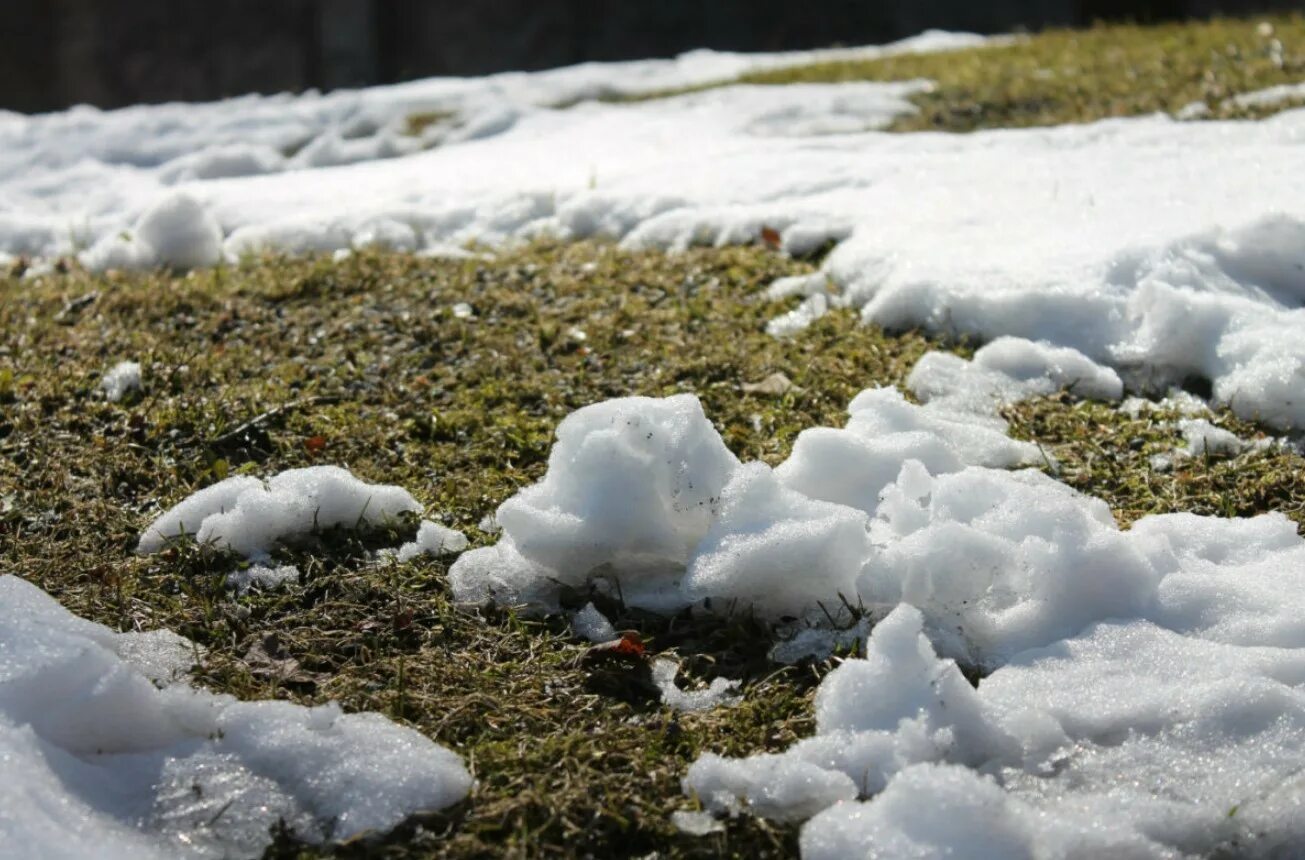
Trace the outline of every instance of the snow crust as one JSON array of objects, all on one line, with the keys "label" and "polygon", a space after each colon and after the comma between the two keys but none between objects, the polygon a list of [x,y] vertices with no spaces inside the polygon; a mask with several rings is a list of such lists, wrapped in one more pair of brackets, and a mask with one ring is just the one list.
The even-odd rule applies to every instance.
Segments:
[{"label": "snow crust", "polygon": [[[233,476],[198,491],[164,513],[144,530],[138,544],[138,552],[150,553],[162,550],[168,541],[187,534],[199,542],[215,544],[255,561],[267,561],[275,544],[310,535],[316,530],[340,526],[352,528],[362,524],[381,525],[405,512],[420,513],[423,507],[405,490],[396,486],[367,484],[338,466],[318,466],[287,470],[264,481],[251,476]],[[427,529],[427,539],[445,541],[446,537]]]},{"label": "snow crust", "polygon": [[243,702],[176,684],[160,687],[164,668],[176,665],[177,637],[119,634],[74,616],[38,588],[12,575],[0,577],[0,760],[5,761],[5,778],[0,781],[0,847],[22,857],[222,858],[260,856],[279,820],[308,842],[347,838],[371,830],[387,830],[415,812],[444,808],[466,796],[473,781],[456,754],[375,713],[345,714],[333,703],[310,709],[279,701]]}]

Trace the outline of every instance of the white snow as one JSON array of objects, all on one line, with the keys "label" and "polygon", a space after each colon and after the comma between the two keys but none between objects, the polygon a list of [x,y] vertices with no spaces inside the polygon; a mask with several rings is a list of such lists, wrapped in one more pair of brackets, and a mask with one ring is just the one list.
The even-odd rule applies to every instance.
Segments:
[{"label": "white snow", "polygon": [[590,602],[574,615],[571,620],[573,630],[578,635],[596,644],[600,644],[612,641],[618,638],[618,633],[607,617],[603,614]]},{"label": "white snow", "polygon": [[316,530],[339,526],[352,528],[362,524],[381,525],[405,512],[420,513],[423,507],[405,490],[396,486],[367,484],[344,469],[332,466],[317,466],[286,470],[264,481],[251,476],[233,476],[194,493],[151,523],[141,535],[137,551],[148,554],[163,549],[168,541],[183,536],[193,536],[199,543],[212,543],[255,561],[266,561],[276,544],[312,534]]},{"label": "white snow", "polygon": [[[173,658],[158,660],[159,647],[176,649],[175,640],[120,635],[71,614],[38,588],[13,576],[0,577],[0,760],[5,761],[5,778],[0,781],[0,853],[16,857],[215,858],[260,856],[279,820],[308,842],[347,838],[371,830],[387,830],[415,812],[441,809],[465,797],[473,781],[456,754],[377,714],[344,714],[333,704],[307,708],[280,701],[243,702],[176,684],[160,688],[152,681]],[[142,654],[150,655],[151,673],[136,668]]]},{"label": "white snow", "polygon": [[668,658],[661,658],[654,660],[651,669],[652,679],[659,691],[662,703],[676,711],[693,712],[708,710],[722,705],[735,703],[738,699],[738,688],[741,682],[720,678],[713,679],[706,689],[686,691],[676,685],[675,680],[679,670],[678,664]]},{"label": "white snow", "polygon": [[922,357],[910,374],[906,384],[922,402],[937,404],[958,412],[993,413],[1000,406],[1065,389],[1076,396],[1091,399],[1115,401],[1122,397],[1123,382],[1113,369],[1099,365],[1075,349],[1034,342],[1022,338],[1000,337],[977,350],[971,362],[950,353],[932,352]]},{"label": "white snow", "polygon": [[[457,596],[555,607],[557,583],[601,587],[615,580],[628,605],[667,610],[746,611],[813,630],[792,640],[795,657],[857,634],[826,625],[853,607],[874,625],[862,659],[846,660],[823,681],[816,698],[817,733],[783,753],[731,760],[706,752],[685,776],[685,788],[712,812],[810,820],[801,839],[809,856],[861,855],[880,843],[930,856],[1090,856],[1117,850],[1144,858],[1247,849],[1253,856],[1301,838],[1299,776],[1305,768],[1305,541],[1280,513],[1244,520],[1178,515],[1150,516],[1123,532],[1105,504],[1038,471],[1002,469],[1023,463],[991,415],[953,411],[947,395],[920,407],[881,387],[854,398],[847,428],[822,433],[871,446],[864,454],[821,453],[829,462],[794,475],[803,433],[791,459],[777,469],[732,458],[693,397],[619,399],[584,408],[562,422],[545,479],[502,505],[500,544],[462,556],[450,571]],[[1017,345],[1008,379],[1055,379],[1049,367],[1080,369],[1067,356]],[[668,704],[691,707],[673,682],[676,666],[664,661],[653,672]],[[976,691],[954,661],[988,673]],[[873,454],[874,470],[839,466]]]},{"label": "white snow", "polygon": [[129,391],[137,391],[141,389],[142,371],[141,365],[137,362],[129,361],[123,361],[114,365],[100,380],[99,389],[109,402],[119,402]]},{"label": "white snow", "polygon": [[556,584],[580,585],[593,577],[618,576],[625,599],[634,605],[659,603],[663,590],[678,591],[676,580],[713,521],[725,484],[738,465],[692,395],[681,395],[664,399],[626,398],[590,405],[561,421],[544,479],[503,503],[494,516],[503,533],[497,545],[464,553],[450,569],[450,582],[459,601],[478,601],[492,596],[504,603],[551,603]]},{"label": "white snow", "polygon": [[[633,247],[752,242],[768,227],[791,253],[838,241],[817,275],[781,289],[806,298],[772,330],[791,334],[832,307],[855,307],[867,322],[990,340],[1009,335],[1077,351],[1139,389],[1158,392],[1191,376],[1210,381],[1216,403],[1281,428],[1305,427],[1305,345],[1296,334],[1305,324],[1303,110],[1256,122],[1183,122],[1161,115],[1054,128],[903,136],[873,131],[911,107],[905,100],[922,82],[731,86],[637,103],[598,103],[597,97],[721,80],[744,71],[834,57],[879,55],[885,48],[754,57],[699,52],[669,61],[589,65],[540,73],[423,81],[362,91],[237,99],[206,105],[168,105],[102,112],[84,107],[45,116],[0,115],[0,254],[50,256],[83,247],[90,267],[196,264],[265,249],[325,252],[374,245],[422,251],[540,236],[610,236]],[[977,43],[974,38],[932,35],[887,50],[935,50]],[[443,115],[418,140],[399,133],[410,114]]]},{"label": "white snow", "polygon": [[462,533],[430,520],[422,520],[414,541],[403,544],[394,555],[399,562],[409,561],[422,555],[438,556],[444,554],[454,554],[462,552],[468,545],[467,539]]},{"label": "white snow", "polygon": [[1269,108],[1296,101],[1305,100],[1305,82],[1299,83],[1277,85],[1233,96],[1228,100],[1234,105],[1241,108],[1264,107]]},{"label": "white snow", "polygon": [[228,574],[226,580],[228,586],[234,589],[239,594],[243,594],[255,587],[263,589],[274,589],[299,580],[301,573],[299,569],[292,565],[281,565],[274,567],[255,564],[244,568],[240,568]]}]

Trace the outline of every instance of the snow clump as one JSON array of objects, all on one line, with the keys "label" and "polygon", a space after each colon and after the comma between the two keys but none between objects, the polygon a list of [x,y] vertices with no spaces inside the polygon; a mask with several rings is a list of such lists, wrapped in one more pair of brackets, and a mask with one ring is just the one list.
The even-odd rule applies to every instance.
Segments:
[{"label": "snow clump", "polygon": [[255,561],[267,561],[276,544],[309,535],[318,530],[339,526],[382,525],[404,513],[420,513],[423,507],[405,490],[397,486],[368,484],[358,479],[345,469],[329,465],[286,470],[264,481],[251,476],[233,476],[192,494],[151,523],[141,536],[137,549],[141,554],[161,551],[169,540],[188,535],[201,543],[210,543]]},{"label": "snow clump", "polygon": [[574,586],[609,577],[619,577],[622,593],[631,606],[679,602],[678,578],[715,518],[725,485],[739,465],[692,395],[679,395],[663,399],[623,398],[584,407],[560,422],[544,479],[502,503],[494,518],[503,531],[498,544],[463,554],[449,571],[454,594],[459,601],[480,601],[491,597],[503,603],[538,603],[552,608],[557,583]]},{"label": "snow clump", "polygon": [[413,814],[445,808],[466,796],[473,781],[457,754],[375,713],[344,714],[335,703],[309,708],[280,701],[246,702],[177,684],[160,687],[128,657],[140,643],[73,615],[38,588],[11,575],[0,577],[0,754],[5,763],[5,779],[0,781],[0,844],[23,857],[194,858],[258,857],[272,841],[271,830],[281,822],[298,838],[315,844],[389,829]]},{"label": "snow clump", "polygon": [[128,361],[123,361],[114,365],[101,379],[98,388],[109,402],[119,402],[129,391],[140,391],[142,382],[142,367],[138,362]]},{"label": "snow clump", "polygon": [[292,565],[283,565],[272,567],[257,564],[235,570],[227,575],[226,585],[242,595],[255,587],[263,589],[274,589],[299,580],[301,575],[300,570]]},{"label": "snow clump", "polygon": [[468,545],[468,540],[462,533],[430,520],[423,520],[420,524],[414,541],[403,544],[394,553],[394,558],[401,562],[409,561],[422,555],[438,556],[444,554],[454,554],[462,552]]},{"label": "snow clump", "polygon": [[158,267],[186,269],[212,265],[222,259],[223,230],[206,208],[193,196],[184,192],[177,192],[163,197],[143,213],[131,229],[121,234],[106,236],[81,255],[81,262],[92,272],[110,269],[146,269]]},{"label": "snow clump", "polygon": [[930,352],[919,360],[908,377],[907,385],[923,402],[944,405],[958,412],[992,413],[999,407],[1065,389],[1077,397],[1116,402],[1122,397],[1123,383],[1116,372],[1093,361],[1077,350],[1013,337],[1001,337],[976,350],[972,362],[945,352]]}]

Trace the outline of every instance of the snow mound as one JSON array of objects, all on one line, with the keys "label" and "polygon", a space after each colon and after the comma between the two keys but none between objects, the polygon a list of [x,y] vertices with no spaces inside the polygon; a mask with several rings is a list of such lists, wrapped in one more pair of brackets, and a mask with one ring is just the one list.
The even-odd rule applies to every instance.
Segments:
[{"label": "snow mound", "polygon": [[500,505],[495,517],[503,536],[495,546],[466,553],[449,570],[455,597],[465,602],[492,597],[505,602],[549,602],[556,584],[583,585],[596,578],[619,580],[625,599],[633,605],[663,601],[716,516],[722,491],[739,464],[704,414],[696,396],[679,395],[659,400],[639,397],[612,400],[579,409],[560,423],[545,478]]},{"label": "snow mound", "polygon": [[317,530],[340,526],[350,528],[364,524],[381,525],[403,513],[420,513],[423,507],[405,490],[396,486],[367,484],[340,467],[319,466],[286,470],[264,481],[250,476],[233,476],[192,494],[151,523],[140,537],[138,553],[159,552],[169,540],[188,535],[201,543],[212,543],[255,561],[266,561],[277,543],[310,535]]},{"label": "snow mound", "polygon": [[138,391],[141,387],[142,369],[140,363],[129,361],[123,361],[114,365],[102,378],[98,386],[100,391],[104,393],[106,399],[111,402],[118,402],[130,391]]},{"label": "snow mound", "polygon": [[721,492],[719,515],[693,552],[682,586],[690,600],[721,601],[771,617],[802,616],[817,608],[819,600],[853,599],[856,579],[869,552],[867,515],[847,506],[814,500],[783,486],[771,469],[762,463],[751,463],[737,470]]},{"label": "snow mound", "polygon": [[[1087,534],[1046,497],[1037,508],[1059,526],[1044,538],[1022,541],[1024,551],[1043,553],[1030,570],[1055,572],[1048,559],[1070,564],[1079,545],[1082,588],[1128,592],[1121,580],[1134,577],[1132,606],[1091,605],[1091,595],[1059,610],[1064,619],[1100,618],[1062,637],[1040,635],[1023,651],[989,650],[996,667],[974,690],[935,648],[951,640],[950,620],[938,623],[939,595],[934,591],[897,606],[871,633],[863,660],[847,660],[824,679],[817,693],[817,734],[782,753],[731,761],[708,753],[690,768],[684,788],[718,814],[745,810],[784,819],[809,817],[814,807],[829,807],[804,825],[803,856],[858,856],[870,850],[924,857],[1093,856],[1112,851],[1157,858],[1228,853],[1250,857],[1287,856],[1305,837],[1300,811],[1305,749],[1305,541],[1281,514],[1231,521],[1185,514],[1143,518],[1129,533]],[[986,494],[973,487],[951,495],[934,490],[944,507],[987,506]],[[982,530],[1008,533],[999,501]],[[1081,498],[1082,516],[1090,517],[1093,504]],[[987,564],[982,553],[969,552],[980,568]],[[846,803],[848,784],[861,802]],[[942,537],[930,551],[946,553]]]},{"label": "snow mound", "polygon": [[998,407],[1065,389],[1078,397],[1116,402],[1122,397],[1123,383],[1116,372],[1093,361],[1075,349],[1002,336],[976,351],[971,362],[949,353],[931,352],[919,359],[908,378],[907,385],[920,400],[961,412],[993,413]]},{"label": "snow mound", "polygon": [[891,607],[903,602],[919,607],[928,617],[942,651],[976,665],[995,666],[1014,653],[1072,635],[1093,621],[1112,616],[1134,616],[1151,606],[1159,579],[1148,559],[1116,525],[1106,503],[1082,495],[1042,473],[1029,470],[1013,473],[974,468],[934,478],[917,463],[906,463],[897,482],[886,491],[870,532],[878,548],[858,583],[858,594],[867,604]]},{"label": "snow mound", "polygon": [[0,843],[23,857],[211,858],[260,856],[279,821],[307,842],[343,839],[372,830],[387,830],[414,813],[445,808],[466,796],[473,781],[456,754],[377,714],[344,714],[333,703],[310,709],[284,702],[244,702],[178,685],[160,688],[124,658],[129,641],[101,626],[73,616],[41,590],[11,575],[0,577],[0,755],[6,762],[6,778],[0,782]]},{"label": "snow mound", "polygon": [[206,208],[193,196],[182,191],[163,197],[143,213],[129,232],[104,237],[80,257],[82,264],[92,271],[111,269],[147,269],[157,267],[184,269],[212,265],[222,259],[223,230]]},{"label": "snow mound", "polygon": [[1007,438],[1004,423],[1000,418],[959,414],[937,406],[921,407],[907,402],[896,389],[886,387],[860,392],[849,407],[850,419],[845,429],[811,428],[800,432],[789,458],[776,468],[775,474],[786,487],[810,497],[853,507],[870,514],[877,509],[882,491],[896,479],[904,461],[917,460],[935,474],[958,471],[967,465],[983,465],[1001,468],[1046,462],[1036,446]]}]

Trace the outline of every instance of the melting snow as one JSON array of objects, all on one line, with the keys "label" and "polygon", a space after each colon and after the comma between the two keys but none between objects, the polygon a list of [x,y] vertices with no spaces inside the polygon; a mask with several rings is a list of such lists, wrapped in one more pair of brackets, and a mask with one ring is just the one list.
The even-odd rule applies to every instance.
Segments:
[{"label": "melting snow", "polygon": [[[1150,858],[1229,849],[1263,855],[1301,839],[1299,773],[1305,770],[1305,548],[1292,522],[1277,513],[1242,521],[1174,514],[1148,517],[1122,532],[1105,504],[1026,466],[1035,456],[1005,436],[989,402],[1090,378],[1099,396],[1119,397],[1118,379],[1075,353],[1015,343],[959,369],[1004,377],[978,400],[956,399],[949,388],[921,407],[891,389],[870,389],[853,399],[847,429],[808,429],[779,468],[736,462],[693,397],[619,399],[581,409],[561,423],[545,479],[502,505],[500,543],[465,555],[450,570],[456,595],[554,608],[559,584],[612,588],[634,606],[731,612],[744,608],[775,619],[797,618],[814,629],[786,644],[796,659],[857,635],[818,626],[852,607],[876,620],[863,658],[846,661],[823,681],[817,696],[817,734],[785,752],[732,760],[705,753],[686,775],[685,787],[714,812],[804,820],[803,847],[807,856],[846,856],[880,844],[926,856],[1005,856],[1010,852],[1086,855],[1115,850]],[[674,686],[675,663],[664,661],[653,668],[668,703],[727,691],[684,692]],[[956,662],[990,673],[975,690]]]},{"label": "melting snow", "polygon": [[147,553],[160,551],[169,540],[182,536],[192,536],[201,543],[211,543],[257,561],[265,561],[277,543],[312,534],[315,530],[339,526],[352,528],[364,523],[379,526],[405,512],[420,513],[423,507],[405,490],[395,486],[366,484],[341,467],[317,466],[284,471],[264,481],[251,476],[233,476],[192,494],[150,524],[139,539],[138,552]]},{"label": "melting snow", "polygon": [[6,765],[0,787],[0,853],[29,857],[214,858],[259,856],[271,840],[271,829],[281,822],[307,842],[343,839],[371,830],[387,830],[415,812],[441,809],[465,797],[473,780],[456,755],[414,731],[372,713],[344,714],[333,703],[311,709],[279,701],[243,702],[176,684],[159,688],[153,680],[166,680],[190,651],[179,637],[122,635],[72,615],[37,588],[13,576],[0,577],[0,758]]},{"label": "melting snow", "polygon": [[[102,112],[84,108],[38,117],[0,116],[0,180],[8,202],[0,218],[0,254],[54,255],[83,245],[88,266],[195,265],[268,247],[289,251],[327,251],[369,245],[421,250],[550,234],[565,238],[609,235],[632,247],[751,242],[771,230],[790,253],[839,242],[815,277],[782,283],[782,292],[806,298],[773,329],[788,334],[835,306],[855,307],[866,321],[990,340],[1009,335],[1075,351],[1137,388],[1155,392],[1194,376],[1209,381],[1216,402],[1280,428],[1305,427],[1305,355],[1301,248],[1305,246],[1304,111],[1290,111],[1261,122],[1180,122],[1162,115],[1046,129],[900,136],[873,131],[913,108],[906,100],[923,82],[731,86],[632,104],[601,103],[593,97],[707,82],[745,71],[843,54],[758,56],[697,53],[670,61],[584,66],[530,75],[430,81],[327,95],[250,97],[205,105],[169,105]],[[932,35],[892,50],[933,50],[972,44],[973,38]],[[409,115],[425,112],[436,119],[419,140],[398,133]]]},{"label": "melting snow", "polygon": [[129,391],[140,390],[141,386],[142,369],[140,363],[129,361],[122,361],[113,366],[102,378],[99,384],[99,389],[110,402],[119,402]]}]

